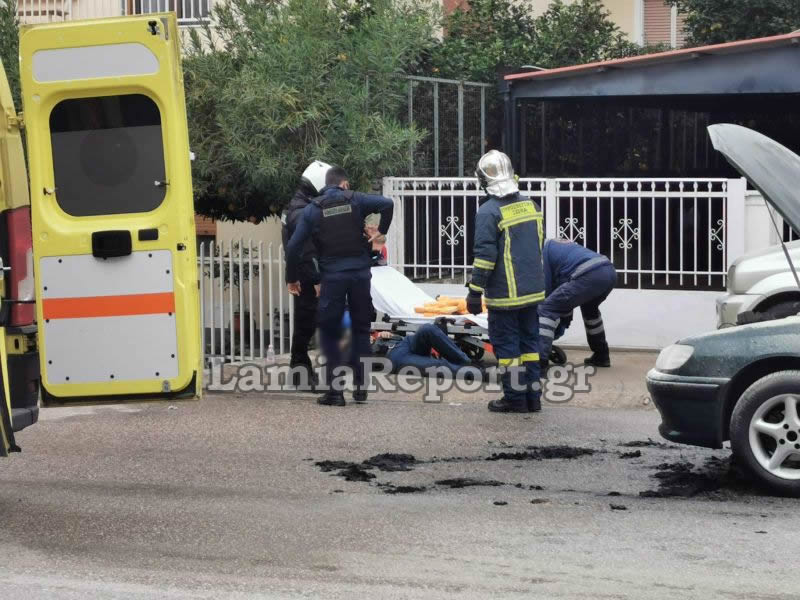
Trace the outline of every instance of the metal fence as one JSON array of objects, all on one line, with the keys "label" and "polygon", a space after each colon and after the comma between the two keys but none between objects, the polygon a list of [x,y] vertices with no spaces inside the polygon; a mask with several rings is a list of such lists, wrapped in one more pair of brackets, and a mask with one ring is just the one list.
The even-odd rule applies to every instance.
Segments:
[{"label": "metal fence", "polygon": [[283,354],[289,351],[293,325],[293,303],[284,284],[285,263],[282,245],[240,240],[218,244],[213,241],[199,245],[198,259],[204,355],[207,360],[215,358],[228,362],[266,359],[271,350],[276,354]]},{"label": "metal fence", "polygon": [[17,0],[17,10],[20,21],[25,24],[31,24],[47,22],[146,14],[171,11],[176,13],[180,25],[190,25],[202,22],[209,18],[214,0]]},{"label": "metal fence", "polygon": [[[729,257],[728,215],[731,198],[735,196],[737,208],[744,205],[744,181],[721,179],[520,179],[521,193],[534,199],[543,210],[547,237],[568,239],[608,256],[617,268],[620,287],[673,290],[720,290],[725,288]],[[384,182],[384,194],[395,199],[395,217],[389,237],[389,261],[413,279],[448,282],[466,282],[471,266],[475,216],[482,193],[473,178],[386,178]],[[741,241],[737,239],[734,257],[739,255]]]},{"label": "metal fence", "polygon": [[407,76],[407,122],[425,130],[427,134],[422,143],[409,147],[408,174],[414,176],[461,176],[474,170],[474,166],[486,149],[487,123],[487,94],[492,84],[415,76]]}]

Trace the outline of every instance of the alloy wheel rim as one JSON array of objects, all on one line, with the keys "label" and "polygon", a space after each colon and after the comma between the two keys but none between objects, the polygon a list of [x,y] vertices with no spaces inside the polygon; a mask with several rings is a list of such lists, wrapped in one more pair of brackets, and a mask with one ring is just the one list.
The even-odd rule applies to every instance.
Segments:
[{"label": "alloy wheel rim", "polygon": [[769,399],[758,408],[751,419],[749,430],[749,441],[752,453],[761,467],[771,474],[785,480],[800,480],[800,409],[798,405],[800,395],[782,394]]}]

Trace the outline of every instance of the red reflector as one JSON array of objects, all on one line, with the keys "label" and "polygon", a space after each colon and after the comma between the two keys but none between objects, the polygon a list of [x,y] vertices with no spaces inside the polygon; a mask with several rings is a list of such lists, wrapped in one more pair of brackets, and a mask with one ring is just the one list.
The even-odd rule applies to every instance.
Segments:
[{"label": "red reflector", "polygon": [[34,323],[34,288],[31,214],[29,205],[9,211],[7,218],[9,249],[9,263],[10,271],[6,273],[10,283],[7,295],[8,299],[32,302],[27,304],[16,302],[11,305],[10,324],[16,326],[28,325]]}]

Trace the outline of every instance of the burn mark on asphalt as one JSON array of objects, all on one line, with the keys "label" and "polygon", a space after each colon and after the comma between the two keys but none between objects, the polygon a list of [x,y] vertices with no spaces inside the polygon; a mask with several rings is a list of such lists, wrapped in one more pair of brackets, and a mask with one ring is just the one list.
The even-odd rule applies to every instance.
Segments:
[{"label": "burn mark on asphalt", "polygon": [[404,453],[382,453],[374,456],[362,462],[362,464],[378,468],[379,470],[388,472],[403,471],[410,471],[418,461],[413,455]]},{"label": "burn mark on asphalt", "polygon": [[383,489],[384,493],[391,494],[402,494],[421,493],[427,491],[428,487],[424,486],[401,485],[397,486],[391,484],[378,484]]},{"label": "burn mark on asphalt", "polygon": [[458,477],[460,478],[455,478],[439,480],[435,482],[438,485],[447,487],[451,489],[459,489],[468,487],[485,486],[489,486],[493,487],[505,485],[504,483],[496,480],[487,480],[465,477]]},{"label": "burn mark on asphalt", "polygon": [[632,441],[619,444],[620,447],[635,448],[647,448],[670,449],[675,449],[679,447],[661,442],[657,442],[652,439],[653,438],[649,438],[645,441],[640,440],[636,441]]},{"label": "burn mark on asphalt", "polygon": [[507,460],[535,460],[558,459],[574,459],[583,456],[594,455],[597,451],[593,449],[568,446],[528,446],[525,451],[513,452],[504,452],[494,453],[485,459],[488,461]]},{"label": "burn mark on asphalt", "polygon": [[642,456],[642,452],[639,450],[635,450],[637,451],[625,452],[619,453],[619,458],[621,459],[625,459],[638,458]]},{"label": "burn mark on asphalt", "polygon": [[700,497],[716,500],[725,500],[737,497],[763,495],[729,459],[722,459],[710,456],[700,468],[687,461],[667,462],[654,466],[657,472],[651,476],[659,481],[659,489],[640,492],[640,496],[645,498]]}]

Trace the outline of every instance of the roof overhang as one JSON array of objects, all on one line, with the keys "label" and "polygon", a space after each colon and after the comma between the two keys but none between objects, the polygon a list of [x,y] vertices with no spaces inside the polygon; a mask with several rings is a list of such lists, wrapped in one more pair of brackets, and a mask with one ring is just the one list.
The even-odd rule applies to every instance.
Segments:
[{"label": "roof overhang", "polygon": [[669,96],[747,94],[800,94],[800,32],[778,36],[646,55],[621,59],[540,71],[507,75],[501,85],[502,91],[510,91],[514,99],[595,98],[629,96]]}]

